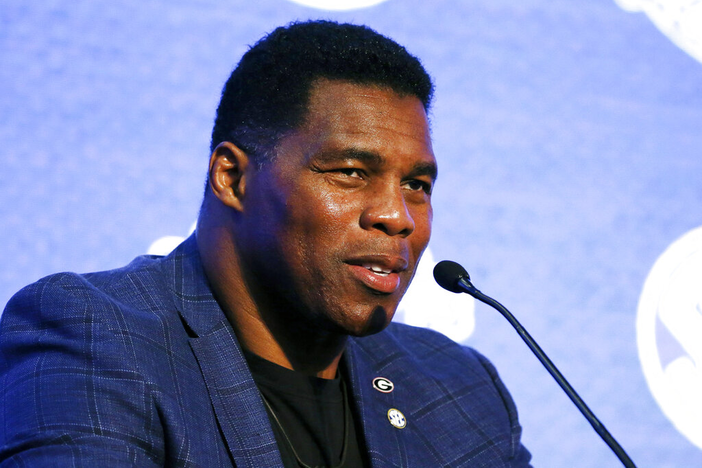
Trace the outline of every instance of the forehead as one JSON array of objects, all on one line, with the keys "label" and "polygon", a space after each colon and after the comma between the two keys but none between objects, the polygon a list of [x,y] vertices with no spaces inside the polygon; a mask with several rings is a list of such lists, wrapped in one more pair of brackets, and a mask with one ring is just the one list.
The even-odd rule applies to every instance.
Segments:
[{"label": "forehead", "polygon": [[419,99],[413,96],[402,96],[389,89],[371,85],[360,85],[345,81],[321,79],[312,84],[307,113],[304,123],[295,133],[310,145],[306,152],[312,154],[320,150],[342,150],[349,147],[376,152],[384,157],[401,156],[434,161],[428,120],[423,105]]}]

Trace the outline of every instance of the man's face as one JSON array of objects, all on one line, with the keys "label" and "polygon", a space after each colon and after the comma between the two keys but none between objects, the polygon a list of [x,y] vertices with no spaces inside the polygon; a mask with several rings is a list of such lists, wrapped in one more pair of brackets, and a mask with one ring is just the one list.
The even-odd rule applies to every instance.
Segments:
[{"label": "man's face", "polygon": [[417,263],[430,238],[432,215],[430,192],[437,172],[426,115],[421,103],[416,97],[401,97],[388,89],[358,85],[343,81],[318,80],[312,89],[306,121],[300,128],[284,136],[278,144],[274,161],[248,173],[244,197],[243,232],[237,233],[247,271],[274,310],[274,320],[306,327],[359,336],[380,331],[389,323],[414,274]]}]

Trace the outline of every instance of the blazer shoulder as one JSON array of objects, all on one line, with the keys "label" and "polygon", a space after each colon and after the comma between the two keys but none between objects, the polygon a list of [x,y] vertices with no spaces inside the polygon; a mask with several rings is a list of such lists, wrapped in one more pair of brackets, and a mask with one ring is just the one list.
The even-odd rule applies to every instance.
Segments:
[{"label": "blazer shoulder", "polygon": [[[450,369],[455,369],[459,366],[467,367],[482,374],[490,369],[495,369],[485,357],[474,348],[457,343],[439,332],[429,329],[396,323],[392,323],[383,334],[379,334],[377,339],[390,342],[410,358],[419,360],[426,366],[433,368],[432,361],[438,364],[446,362],[450,363]],[[490,365],[486,367],[486,363]]]},{"label": "blazer shoulder", "polygon": [[[53,454],[68,465],[97,456],[109,457],[142,465],[162,464],[165,457],[159,419],[153,404],[156,386],[143,370],[144,362],[157,361],[153,352],[149,361],[142,359],[158,336],[154,331],[159,319],[150,318],[148,324],[137,315],[148,317],[148,305],[139,309],[126,304],[128,294],[144,297],[146,293],[139,283],[147,283],[145,271],[153,260],[139,259],[126,268],[91,274],[60,273],[46,277],[22,289],[9,301],[0,321],[0,377],[2,397],[9,403],[3,406],[0,416],[8,422],[0,429],[0,460],[30,460],[39,467]],[[150,431],[134,432],[138,427],[154,428]]]},{"label": "blazer shoulder", "polygon": [[513,402],[495,367],[489,359],[472,347],[459,344],[442,334],[433,330],[401,324],[393,324],[387,330],[387,339],[392,339],[396,347],[403,351],[399,356],[405,355],[409,359],[418,363],[417,369],[422,369],[426,372],[447,379],[455,378],[460,379],[470,376],[491,382],[510,413],[516,410]]},{"label": "blazer shoulder", "polygon": [[13,296],[7,304],[0,323],[0,330],[5,330],[17,322],[57,320],[69,320],[96,310],[102,310],[112,303],[115,307],[128,308],[143,304],[145,297],[153,297],[157,292],[164,291],[165,284],[163,280],[160,265],[160,257],[142,256],[135,259],[125,267],[98,272],[81,274],[70,272],[56,273],[43,278],[23,288]]}]

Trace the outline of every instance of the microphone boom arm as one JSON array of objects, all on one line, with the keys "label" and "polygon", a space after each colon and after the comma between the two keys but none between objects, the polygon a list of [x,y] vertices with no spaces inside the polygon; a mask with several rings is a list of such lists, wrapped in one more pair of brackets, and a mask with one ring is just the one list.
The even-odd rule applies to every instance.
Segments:
[{"label": "microphone boom arm", "polygon": [[616,455],[626,468],[636,468],[634,463],[619,444],[595,415],[535,341],[509,310],[497,301],[479,291],[466,275],[461,277],[457,282],[458,286],[473,297],[497,310],[514,328],[523,340],[587,420],[598,434]]}]

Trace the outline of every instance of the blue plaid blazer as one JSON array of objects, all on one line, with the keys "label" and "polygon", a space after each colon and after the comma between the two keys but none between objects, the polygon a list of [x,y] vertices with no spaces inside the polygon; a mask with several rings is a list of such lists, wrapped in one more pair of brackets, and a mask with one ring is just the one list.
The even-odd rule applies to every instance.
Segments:
[{"label": "blue plaid blazer", "polygon": [[[283,467],[265,409],[234,333],[207,285],[193,236],[166,257],[139,257],[123,269],[81,275],[64,273],[51,276],[23,289],[9,302],[0,323],[0,459],[2,466],[84,466]],[[432,331],[394,324],[375,336],[350,340],[344,356],[356,411],[373,467],[528,467],[530,456],[522,444],[515,405],[490,363],[483,356]],[[398,430],[388,422],[388,409],[397,408],[407,417],[407,427]],[[380,393],[371,384],[378,375],[393,381],[395,388],[391,393]]]}]

